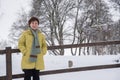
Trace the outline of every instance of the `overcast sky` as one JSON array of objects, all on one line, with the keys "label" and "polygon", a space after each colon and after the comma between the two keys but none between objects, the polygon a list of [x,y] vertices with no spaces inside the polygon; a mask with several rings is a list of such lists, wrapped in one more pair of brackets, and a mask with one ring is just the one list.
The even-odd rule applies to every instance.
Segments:
[{"label": "overcast sky", "polygon": [[31,0],[0,0],[0,28],[1,26],[0,31],[0,39],[7,39],[10,28],[13,23],[17,18],[17,15],[21,9],[22,8],[26,9],[25,10],[25,11],[29,11],[30,9],[30,4]]}]

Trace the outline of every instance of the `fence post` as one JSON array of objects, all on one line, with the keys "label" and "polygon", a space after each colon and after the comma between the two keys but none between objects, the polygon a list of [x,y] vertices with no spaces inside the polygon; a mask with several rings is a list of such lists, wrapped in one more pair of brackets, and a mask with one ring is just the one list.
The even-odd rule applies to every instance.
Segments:
[{"label": "fence post", "polygon": [[11,51],[11,47],[6,47],[6,80],[12,80],[12,61],[11,56],[12,58],[11,54],[12,50]]}]

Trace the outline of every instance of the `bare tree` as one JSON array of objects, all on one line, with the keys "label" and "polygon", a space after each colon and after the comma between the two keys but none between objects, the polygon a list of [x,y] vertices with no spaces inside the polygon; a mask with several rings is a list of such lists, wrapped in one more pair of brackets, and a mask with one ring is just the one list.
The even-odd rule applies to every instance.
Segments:
[{"label": "bare tree", "polygon": [[120,10],[120,0],[110,0],[108,1],[114,2],[116,7],[118,6]]},{"label": "bare tree", "polygon": [[31,10],[28,14],[28,12],[26,12],[22,7],[21,10],[18,14],[18,18],[17,19],[13,24],[10,30],[9,36],[10,40],[10,42],[16,46],[17,46],[17,42],[19,37],[23,30],[24,30],[28,29],[29,25],[28,27],[28,20],[30,17],[31,16],[38,16],[36,17],[40,16],[39,11],[38,13],[39,9],[40,5],[39,5],[41,2],[41,0],[33,0],[32,5],[31,4],[32,8]]},{"label": "bare tree", "polygon": [[10,31],[9,35],[8,35],[10,42],[14,45],[15,45],[16,48],[17,46],[17,42],[21,33],[23,32],[21,31],[28,29],[28,25],[27,21],[28,19],[28,15],[24,10],[23,8],[21,11],[21,12],[18,13],[18,17],[16,21],[16,22],[13,23],[11,28]]},{"label": "bare tree", "polygon": [[[113,22],[112,21],[110,17],[111,15],[109,13],[109,8],[108,8],[103,0],[84,0],[84,4],[83,2],[84,7],[83,18],[81,18],[79,26],[78,30],[80,30],[79,28],[81,28],[83,33],[82,32],[82,36],[84,40],[84,43],[86,40],[88,44],[88,42],[105,41],[109,39],[105,39],[107,38],[105,37],[109,35],[103,35],[106,29],[107,32],[107,29],[103,26],[104,24],[107,25],[107,23]],[[93,53],[96,54],[100,54],[102,53],[98,51],[96,51],[100,49],[100,47],[96,47],[92,48],[93,50],[92,54]],[[90,54],[89,52],[89,48],[86,49],[88,49],[87,52],[89,54]],[[84,24],[80,24],[83,23],[84,20]]]},{"label": "bare tree", "polygon": [[[23,30],[27,29],[27,21],[30,16],[35,16],[39,18],[40,20],[40,26],[39,26],[42,31],[46,36],[46,38],[48,46],[61,45],[68,44],[76,44],[93,42],[102,41],[106,41],[111,39],[112,33],[110,33],[110,32],[112,28],[109,26],[104,26],[104,24],[107,25],[110,23],[112,23],[111,16],[109,13],[109,9],[103,0],[33,0],[32,4],[32,8],[29,14],[26,14],[23,9],[22,11],[23,11],[20,15],[19,20],[14,23],[12,28],[11,29],[10,38],[11,36],[14,41],[16,40],[17,41],[19,36]],[[95,47],[89,48],[91,47],[84,48],[78,47],[80,48],[71,48],[71,54],[74,55],[82,55],[80,54],[88,55],[86,54],[91,55],[90,50],[94,51],[93,52],[93,54],[104,54],[104,49],[102,49],[107,47],[102,46],[100,47]],[[50,54],[55,55],[64,55],[64,49],[58,49],[60,50],[55,50],[49,51]]]},{"label": "bare tree", "polygon": [[[66,37],[67,33],[65,31],[66,26],[65,25],[66,22],[69,17],[68,16],[69,12],[73,9],[74,5],[73,1],[67,0],[44,0],[44,4],[46,8],[46,14],[49,24],[50,25],[47,25],[49,29],[50,30],[46,32],[49,32],[48,37],[50,41],[49,40],[49,45],[63,45],[66,38],[65,35]],[[54,50],[53,53],[57,55],[64,55],[64,49],[59,49],[61,50]]]},{"label": "bare tree", "polygon": [[[120,18],[118,21],[114,22],[114,23],[109,25],[111,30],[113,31],[111,31],[112,35],[111,40],[120,40],[120,25],[119,27],[120,23]],[[108,49],[110,54],[116,54],[120,53],[120,46],[118,45],[111,45],[111,47],[110,45]],[[113,8],[120,13],[120,0],[109,0],[110,3],[112,3]],[[118,15],[118,17],[119,17],[119,16]]]}]

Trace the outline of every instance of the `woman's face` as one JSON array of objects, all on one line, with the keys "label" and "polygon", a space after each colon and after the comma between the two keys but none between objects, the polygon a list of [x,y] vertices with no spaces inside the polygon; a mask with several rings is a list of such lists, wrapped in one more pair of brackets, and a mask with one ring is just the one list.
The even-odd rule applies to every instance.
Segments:
[{"label": "woman's face", "polygon": [[30,23],[30,27],[35,30],[38,29],[38,25],[39,25],[37,21],[33,21]]}]

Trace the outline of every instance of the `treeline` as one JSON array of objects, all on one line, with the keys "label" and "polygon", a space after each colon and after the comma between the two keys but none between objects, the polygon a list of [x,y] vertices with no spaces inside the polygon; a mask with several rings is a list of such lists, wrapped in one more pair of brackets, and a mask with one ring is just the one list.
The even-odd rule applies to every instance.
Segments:
[{"label": "treeline", "polygon": [[[112,8],[119,11],[120,14],[120,1],[118,0],[109,0],[109,3],[105,2],[105,0],[33,0],[32,3],[31,7],[31,11],[29,13],[24,11],[24,9],[20,12],[18,20],[12,25],[10,34],[9,35],[10,39],[11,37],[11,42],[17,44],[18,39],[22,31],[27,29],[28,25],[27,23],[28,19],[32,16],[35,16],[39,18],[40,20],[40,24],[39,26],[41,30],[45,34],[48,46],[60,45],[69,44],[75,44],[88,43],[104,41],[120,40],[120,20],[116,21],[113,21],[112,17],[115,16],[110,13],[111,6],[110,8],[109,4],[113,5],[113,7]],[[88,47],[80,48],[82,47],[77,48],[73,48],[69,49],[69,51],[71,54],[72,55],[96,55],[100,55],[119,54],[120,52],[120,46],[118,45],[110,45],[108,46],[102,46]],[[68,53],[65,53],[65,49],[58,49],[60,50],[55,50],[49,51],[49,54],[54,55],[64,55]]]}]

